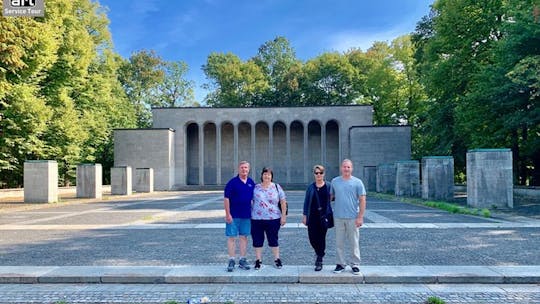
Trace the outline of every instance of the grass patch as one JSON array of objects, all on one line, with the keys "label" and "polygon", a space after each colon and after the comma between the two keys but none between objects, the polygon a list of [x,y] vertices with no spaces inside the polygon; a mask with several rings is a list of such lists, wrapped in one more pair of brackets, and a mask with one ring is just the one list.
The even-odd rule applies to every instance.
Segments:
[{"label": "grass patch", "polygon": [[429,297],[425,303],[428,304],[444,304],[447,303],[443,300],[437,297],[433,296],[432,296],[430,297]]},{"label": "grass patch", "polygon": [[487,218],[491,217],[491,212],[486,208],[481,209],[475,208],[471,208],[463,206],[453,203],[441,201],[432,201],[424,200],[420,198],[404,197],[397,197],[393,195],[389,194],[375,193],[370,193],[369,195],[376,198],[388,200],[405,202],[429,207],[447,211],[451,213],[472,215],[485,217]]}]

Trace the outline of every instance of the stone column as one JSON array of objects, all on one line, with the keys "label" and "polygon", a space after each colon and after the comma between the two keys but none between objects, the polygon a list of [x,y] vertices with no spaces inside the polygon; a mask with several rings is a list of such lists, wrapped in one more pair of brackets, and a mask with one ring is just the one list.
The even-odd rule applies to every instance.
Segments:
[{"label": "stone column", "polygon": [[263,169],[257,167],[256,158],[256,124],[250,123],[251,131],[251,144],[250,148],[251,154],[251,159],[250,161],[252,170],[251,172],[251,176],[257,176],[258,172],[260,172],[260,169]]},{"label": "stone column", "polygon": [[396,172],[395,195],[398,196],[409,196],[413,197],[420,196],[420,170],[418,161],[397,161],[396,164]]},{"label": "stone column", "polygon": [[199,152],[198,158],[199,162],[199,185],[204,185],[204,134],[204,124],[200,124],[198,125],[199,129]]},{"label": "stone column", "polygon": [[422,199],[452,201],[454,197],[454,160],[452,156],[431,156],[422,158]]},{"label": "stone column", "polygon": [[304,154],[303,161],[303,167],[304,175],[303,182],[306,183],[308,182],[308,174],[310,170],[308,168],[308,141],[309,123],[304,126],[303,131],[303,156]]},{"label": "stone column", "polygon": [[326,161],[326,125],[323,123],[321,123],[321,161],[323,166],[327,166]]},{"label": "stone column", "polygon": [[366,191],[376,191],[377,171],[377,167],[375,166],[364,166],[363,169],[363,173],[364,179],[363,181],[365,185],[366,189]]},{"label": "stone column", "polygon": [[216,182],[217,186],[222,184],[221,177],[221,166],[222,168],[221,161],[221,125],[216,124]]},{"label": "stone column", "polygon": [[101,164],[78,164],[76,171],[76,194],[77,198],[93,198],[102,199],[102,168]]},{"label": "stone column", "polygon": [[132,168],[129,166],[121,166],[119,167],[111,167],[111,195],[132,195]]},{"label": "stone column", "polygon": [[268,123],[269,127],[269,161],[271,168],[275,169],[274,162],[274,157],[273,132],[273,124]]},{"label": "stone column", "polygon": [[513,208],[513,176],[512,151],[509,149],[478,149],[468,151],[466,156],[467,174],[467,205],[478,208],[489,208],[494,206],[502,208]]},{"label": "stone column", "polygon": [[396,171],[396,167],[394,163],[390,164],[380,164],[377,166],[376,179],[376,191],[380,193],[395,193]]},{"label": "stone column", "polygon": [[238,129],[239,127],[239,123],[235,123],[237,124],[233,124],[233,130],[234,130],[233,134],[233,138],[234,144],[233,143],[234,157],[234,164],[233,168],[235,168],[235,172],[237,170],[236,168],[238,167],[239,159],[238,150],[239,136],[238,132],[239,133]]},{"label": "stone column", "polygon": [[58,201],[58,165],[56,161],[48,160],[32,160],[24,162],[24,203],[53,203]]},{"label": "stone column", "polygon": [[136,174],[135,172],[136,178],[135,191],[140,192],[153,192],[154,190],[154,175],[153,168],[136,168]]},{"label": "stone column", "polygon": [[291,156],[290,129],[290,123],[285,125],[286,127],[286,163],[287,173],[286,171],[287,177],[286,176],[287,183],[291,183],[291,169],[290,171],[291,163]]}]

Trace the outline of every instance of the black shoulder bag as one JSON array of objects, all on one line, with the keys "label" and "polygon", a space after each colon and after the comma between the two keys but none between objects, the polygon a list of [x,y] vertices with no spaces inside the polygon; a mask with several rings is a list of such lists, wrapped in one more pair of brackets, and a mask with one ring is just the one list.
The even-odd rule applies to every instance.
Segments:
[{"label": "black shoulder bag", "polygon": [[284,214],[283,212],[280,201],[281,200],[280,198],[279,191],[277,183],[275,183],[276,190],[278,195],[278,207],[282,215],[283,214],[288,215],[288,204],[285,200],[285,203],[286,209]]},{"label": "black shoulder bag", "polygon": [[327,205],[327,209],[323,211],[320,202],[319,196],[316,190],[314,194],[314,195],[316,199],[317,206],[317,210],[319,211],[321,223],[322,226],[328,229],[334,227],[334,219],[332,210]]}]

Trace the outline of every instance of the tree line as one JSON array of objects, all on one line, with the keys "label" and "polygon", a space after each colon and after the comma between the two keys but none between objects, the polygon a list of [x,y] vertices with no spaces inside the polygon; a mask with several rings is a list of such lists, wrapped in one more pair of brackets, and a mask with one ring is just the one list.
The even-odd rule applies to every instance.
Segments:
[{"label": "tree line", "polygon": [[538,106],[540,81],[540,6],[537,0],[436,0],[429,14],[420,20],[414,32],[397,38],[390,42],[375,42],[368,50],[353,48],[345,52],[327,52],[305,61],[299,60],[286,37],[279,37],[263,43],[251,59],[243,60],[231,53],[211,53],[202,67],[208,81],[202,86],[210,92],[203,101],[196,101],[193,94],[194,82],[185,78],[189,67],[182,61],[165,61],[153,50],[138,50],[126,59],[114,52],[106,12],[98,3],[87,0],[48,0],[46,14],[43,18],[0,17],[0,187],[22,187],[23,162],[28,159],[53,159],[58,161],[61,184],[68,185],[73,182],[76,164],[83,162],[103,163],[105,179],[113,162],[112,129],[151,126],[150,107],[201,106],[228,107],[301,106],[367,104],[374,106],[374,125],[407,124],[413,126],[413,158],[431,155],[453,155],[456,166],[456,182],[464,181],[466,151],[475,148],[512,148],[516,184],[540,185],[540,111]]}]

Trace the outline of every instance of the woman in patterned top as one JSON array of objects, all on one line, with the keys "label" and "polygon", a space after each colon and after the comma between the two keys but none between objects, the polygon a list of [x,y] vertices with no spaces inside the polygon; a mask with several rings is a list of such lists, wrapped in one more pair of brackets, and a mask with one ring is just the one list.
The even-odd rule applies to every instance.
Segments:
[{"label": "woman in patterned top", "polygon": [[282,214],[278,204],[280,204],[282,210],[286,210],[286,199],[284,191],[279,184],[273,183],[273,173],[272,169],[266,167],[262,169],[261,178],[261,183],[257,184],[254,189],[252,210],[251,213],[251,232],[256,258],[255,265],[255,269],[260,270],[262,263],[262,248],[264,244],[265,233],[268,243],[274,256],[274,266],[279,269],[283,266],[280,258],[278,238],[279,228],[286,224],[286,214]]}]

